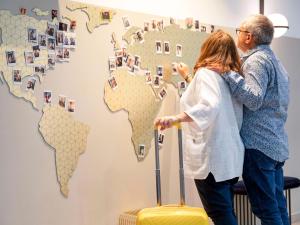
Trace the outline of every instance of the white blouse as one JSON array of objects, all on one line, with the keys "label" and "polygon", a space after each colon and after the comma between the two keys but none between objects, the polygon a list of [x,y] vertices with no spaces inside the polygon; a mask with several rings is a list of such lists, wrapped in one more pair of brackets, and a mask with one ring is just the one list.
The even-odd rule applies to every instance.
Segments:
[{"label": "white blouse", "polygon": [[211,171],[216,181],[218,182],[241,176],[243,167],[244,153],[244,147],[239,132],[242,121],[242,106],[231,96],[230,91],[225,81],[220,75],[215,72],[202,67],[197,72],[194,78],[180,99],[181,109],[193,119],[193,122],[183,123],[184,143],[184,163],[185,175],[194,179],[205,179]]}]

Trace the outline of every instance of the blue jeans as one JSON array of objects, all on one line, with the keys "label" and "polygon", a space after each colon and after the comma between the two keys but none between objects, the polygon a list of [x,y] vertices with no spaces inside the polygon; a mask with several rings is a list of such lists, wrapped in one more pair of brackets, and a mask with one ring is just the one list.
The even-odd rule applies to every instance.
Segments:
[{"label": "blue jeans", "polygon": [[238,181],[238,177],[233,179],[220,182],[216,182],[213,175],[210,173],[206,179],[200,180],[194,180],[201,200],[204,208],[209,217],[211,218],[215,225],[237,225],[237,221],[234,212],[233,199],[234,195],[233,190],[233,185]]},{"label": "blue jeans", "polygon": [[284,162],[279,162],[275,161],[259,151],[254,149],[246,149],[245,154],[243,172],[243,178],[251,205],[253,213],[260,219],[262,225],[289,225],[289,221],[286,204],[286,200],[284,194],[283,187],[284,189],[284,183],[283,168]]}]

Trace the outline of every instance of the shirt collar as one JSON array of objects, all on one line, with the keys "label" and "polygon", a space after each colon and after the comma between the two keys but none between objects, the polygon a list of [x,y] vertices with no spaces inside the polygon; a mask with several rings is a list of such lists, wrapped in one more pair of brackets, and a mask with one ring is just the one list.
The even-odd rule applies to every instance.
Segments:
[{"label": "shirt collar", "polygon": [[251,49],[244,53],[242,53],[241,58],[243,60],[244,60],[254,53],[258,51],[269,49],[270,49],[270,46],[268,45],[259,45]]}]

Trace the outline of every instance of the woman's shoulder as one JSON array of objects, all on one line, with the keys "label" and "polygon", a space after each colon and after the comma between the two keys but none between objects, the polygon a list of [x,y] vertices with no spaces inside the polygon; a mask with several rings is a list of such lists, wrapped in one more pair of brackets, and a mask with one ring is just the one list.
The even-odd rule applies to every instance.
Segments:
[{"label": "woman's shoulder", "polygon": [[195,79],[196,78],[199,80],[214,82],[218,81],[220,80],[218,79],[222,77],[216,72],[212,70],[205,68],[199,68],[196,73],[195,75]]}]

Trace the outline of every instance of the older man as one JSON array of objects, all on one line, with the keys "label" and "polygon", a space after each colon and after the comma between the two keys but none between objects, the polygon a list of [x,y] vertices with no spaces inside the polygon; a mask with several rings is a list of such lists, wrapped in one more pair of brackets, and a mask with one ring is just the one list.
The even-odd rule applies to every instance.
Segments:
[{"label": "older man", "polygon": [[[243,174],[243,178],[254,214],[261,219],[262,225],[288,225],[289,223],[286,205],[286,200],[283,191],[284,182],[283,169],[284,162],[288,159],[288,144],[287,135],[284,128],[287,117],[287,113],[289,101],[289,85],[288,74],[269,46],[273,38],[274,29],[271,21],[266,17],[262,15],[254,15],[246,19],[236,31],[238,36],[237,44],[239,48],[243,53],[242,59],[243,63],[243,76],[231,71],[227,71],[231,68],[218,68],[211,64],[211,68],[215,70],[221,74],[227,82],[234,97],[244,105],[244,114],[242,127],[240,133],[245,146],[245,156]],[[181,64],[178,68],[179,73],[188,81],[192,78],[188,74],[187,65]]]}]

